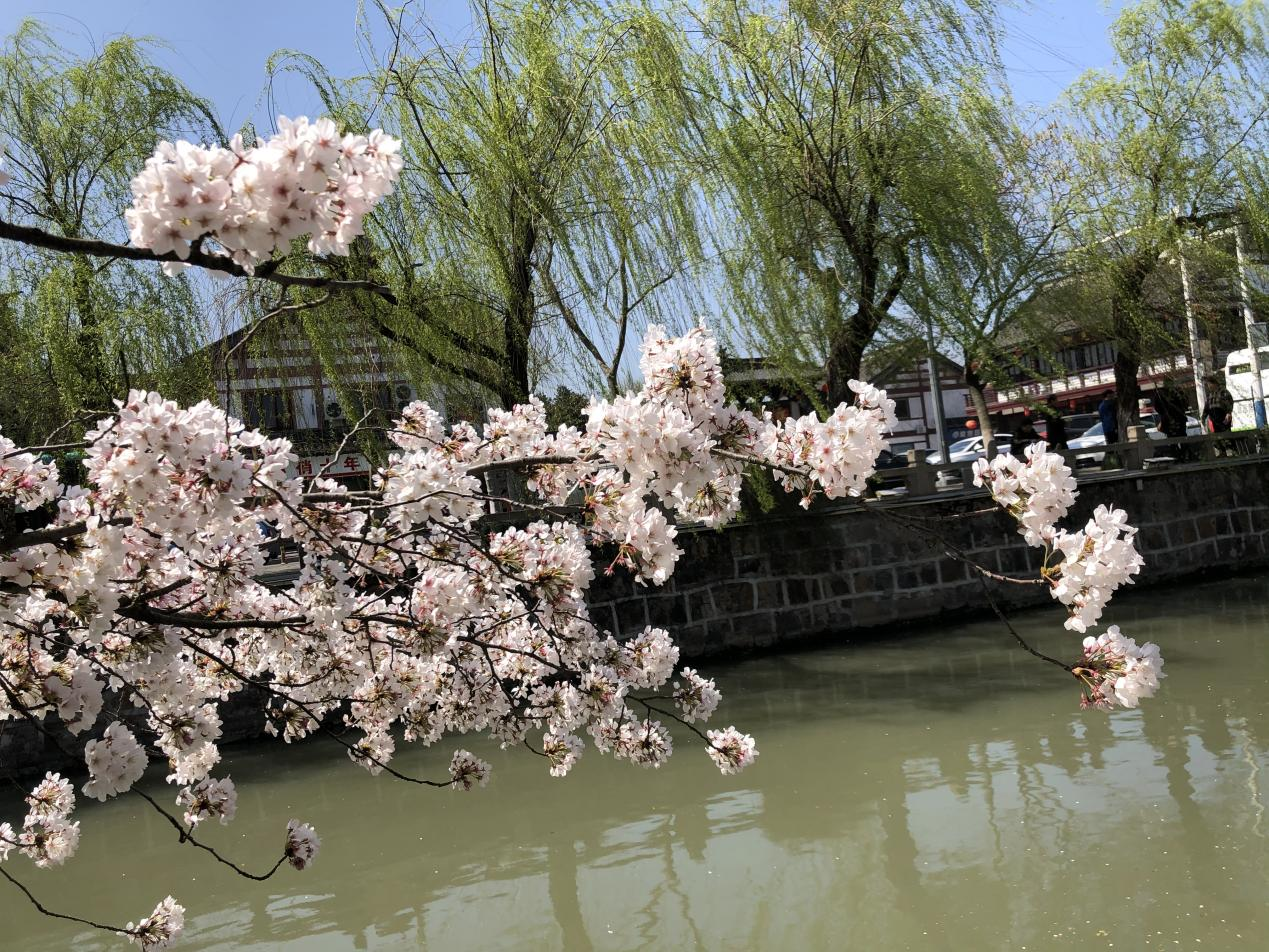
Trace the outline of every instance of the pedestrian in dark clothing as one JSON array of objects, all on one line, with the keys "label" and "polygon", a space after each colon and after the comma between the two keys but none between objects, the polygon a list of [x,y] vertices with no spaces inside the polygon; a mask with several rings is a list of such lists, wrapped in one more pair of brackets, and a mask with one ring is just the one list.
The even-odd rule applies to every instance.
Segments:
[{"label": "pedestrian in dark clothing", "polygon": [[1067,448],[1067,437],[1066,426],[1055,396],[1050,395],[1047,400],[1045,408],[1047,440],[1049,449],[1053,451],[1060,451]]},{"label": "pedestrian in dark clothing", "polygon": [[1217,377],[1208,382],[1208,402],[1203,414],[1203,418],[1211,432],[1218,433],[1229,432],[1232,428],[1232,414],[1234,401],[1231,393]]},{"label": "pedestrian in dark clothing", "polygon": [[1096,409],[1101,423],[1106,444],[1111,444],[1119,442],[1117,406],[1113,391],[1106,391]]},{"label": "pedestrian in dark clothing", "polygon": [[1154,403],[1159,415],[1159,428],[1166,438],[1173,439],[1186,436],[1187,426],[1187,402],[1184,394],[1172,378],[1166,378],[1161,387],[1154,395]]},{"label": "pedestrian in dark clothing", "polygon": [[1030,411],[1024,411],[1023,419],[1015,431],[1013,437],[1013,446],[1019,455],[1029,446],[1040,441],[1041,437],[1030,416]]}]

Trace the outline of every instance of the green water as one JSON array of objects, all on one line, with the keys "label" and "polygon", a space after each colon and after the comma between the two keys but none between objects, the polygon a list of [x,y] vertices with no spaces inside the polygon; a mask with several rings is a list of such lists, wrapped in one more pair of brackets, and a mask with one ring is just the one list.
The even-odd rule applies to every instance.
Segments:
[{"label": "green water", "polygon": [[[1269,944],[1269,819],[1264,816],[1269,769],[1269,580],[1243,579],[1121,599],[1111,615],[1128,633],[1160,642],[1169,671],[1162,695],[1137,712],[1079,712],[1075,684],[1020,651],[991,623],[909,634],[897,641],[803,652],[708,667],[725,693],[718,725],[733,723],[757,735],[762,756],[740,777],[723,778],[683,733],[669,766],[651,773],[587,753],[570,778],[554,781],[533,757],[470,744],[496,767],[490,787],[467,794],[423,789],[366,774],[323,745],[238,747],[227,758],[241,795],[236,822],[209,837],[245,864],[268,865],[290,816],[312,821],[324,840],[314,867],[256,885],[210,864],[129,799],[81,806],[85,832],[79,856],[63,870],[38,871],[24,861],[7,863],[50,905],[111,922],[140,917],[170,891],[188,907],[186,948],[315,950],[680,949],[1265,949]],[[119,940],[39,917],[7,883],[0,882],[0,947],[7,949],[120,948]],[[1071,655],[1079,639],[1060,630],[1056,610],[1019,619],[1041,648]],[[418,773],[441,774],[454,745],[403,752],[397,763]]]}]

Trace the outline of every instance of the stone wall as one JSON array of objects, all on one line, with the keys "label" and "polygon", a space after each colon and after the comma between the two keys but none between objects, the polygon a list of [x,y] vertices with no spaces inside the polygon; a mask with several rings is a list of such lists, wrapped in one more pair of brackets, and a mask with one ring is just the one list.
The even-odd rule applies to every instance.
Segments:
[{"label": "stone wall", "polygon": [[[623,572],[597,581],[592,616],[624,639],[650,624],[668,628],[681,646],[683,657],[691,659],[886,634],[896,626],[987,611],[980,575],[947,554],[945,544],[907,526],[927,526],[947,543],[994,573],[1035,576],[1039,553],[1025,545],[1011,519],[991,505],[983,492],[904,502],[846,504],[752,521],[719,530],[682,529],[678,541],[685,552],[671,581],[661,588],[636,586]],[[1079,500],[1066,525],[1082,526],[1099,503],[1122,507],[1140,530],[1137,542],[1146,564],[1136,584],[1149,585],[1207,572],[1237,571],[1269,563],[1269,460],[1251,459],[1203,466],[1081,476]],[[1052,601],[1045,588],[990,582],[999,602],[1015,607]]]}]

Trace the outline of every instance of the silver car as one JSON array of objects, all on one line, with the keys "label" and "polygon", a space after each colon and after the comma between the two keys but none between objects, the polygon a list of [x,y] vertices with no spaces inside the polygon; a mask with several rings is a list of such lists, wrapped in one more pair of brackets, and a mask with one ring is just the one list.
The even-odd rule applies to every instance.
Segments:
[{"label": "silver car", "polygon": [[[971,463],[986,456],[982,435],[978,435],[957,441],[948,447],[948,463]],[[959,469],[939,471],[936,480],[936,487],[944,488],[961,483],[961,473]],[[1009,454],[1011,450],[1012,433],[996,433],[993,437],[995,444],[996,454]],[[933,466],[944,465],[942,453],[937,451],[926,457],[926,463]]]}]

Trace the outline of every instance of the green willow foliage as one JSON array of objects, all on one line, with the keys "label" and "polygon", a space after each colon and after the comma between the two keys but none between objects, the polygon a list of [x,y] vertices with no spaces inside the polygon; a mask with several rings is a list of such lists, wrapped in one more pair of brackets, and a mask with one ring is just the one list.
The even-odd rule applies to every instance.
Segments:
[{"label": "green willow foliage", "polygon": [[344,299],[320,307],[311,321],[335,314],[388,339],[414,379],[435,379],[460,403],[490,399],[505,406],[522,400],[548,372],[614,393],[619,388],[630,353],[645,322],[682,311],[692,292],[688,278],[700,256],[696,192],[666,149],[675,116],[667,114],[681,84],[663,68],[677,59],[673,25],[643,9],[592,2],[481,2],[471,4],[472,34],[458,45],[438,39],[425,19],[377,5],[364,11],[367,45],[386,32],[390,46],[374,50],[378,65],[365,76],[337,80],[303,54],[279,52],[271,65],[307,75],[332,110],[350,127],[379,125],[403,139],[406,169],[397,191],[375,211],[364,245],[345,267],[369,268],[392,288],[400,303]]},{"label": "green willow foliage", "polygon": [[733,209],[723,244],[736,331],[790,366],[827,366],[829,404],[849,396],[845,381],[859,374],[864,353],[893,312],[911,272],[922,223],[932,206],[945,205],[949,174],[946,142],[964,136],[963,103],[983,101],[997,78],[994,4],[981,0],[711,0],[687,6],[684,15],[699,38],[693,81],[708,102],[710,120],[701,144]]},{"label": "green willow foliage", "polygon": [[1070,180],[1061,169],[1061,133],[1050,125],[1031,132],[1023,130],[1005,103],[983,102],[980,135],[963,136],[946,142],[948,185],[925,210],[913,273],[903,292],[904,300],[927,327],[958,352],[981,432],[990,439],[992,427],[984,390],[987,385],[1003,388],[1013,383],[1007,372],[1016,365],[1012,350],[1025,342],[1028,351],[1043,353],[1057,350],[1053,320],[1035,304],[1066,276],[1069,260],[1066,237],[1075,198]]},{"label": "green willow foliage", "polygon": [[[1189,240],[1192,232],[1228,219],[1263,164],[1269,140],[1269,54],[1266,4],[1261,0],[1145,0],[1124,9],[1111,30],[1119,71],[1091,71],[1068,91],[1072,172],[1085,188],[1071,234],[1086,323],[1096,326],[1117,346],[1116,374],[1121,431],[1138,419],[1138,370],[1151,357],[1176,347],[1178,335],[1167,330],[1182,317],[1176,266],[1178,250],[1184,243],[1186,259],[1206,259],[1206,270],[1217,274],[1217,244]],[[1263,207],[1252,195],[1241,211]]]},{"label": "green willow foliage", "polygon": [[[222,139],[209,106],[153,61],[153,43],[119,37],[86,57],[71,53],[45,26],[27,20],[0,50],[0,123],[11,181],[0,190],[0,217],[70,236],[125,241],[122,212],[132,201],[128,183],[161,138]],[[203,395],[207,385],[206,369],[189,357],[200,341],[195,296],[188,282],[166,278],[152,265],[89,260],[6,243],[0,251],[0,426],[20,444],[39,441],[56,426],[82,412],[105,409],[130,386],[156,386],[180,400]]]},{"label": "green willow foliage", "polygon": [[[680,331],[694,314],[717,312],[745,351],[763,354],[807,392],[827,373],[829,402],[840,400],[868,354],[908,358],[923,348],[927,324],[964,356],[973,392],[1004,380],[1017,338],[1036,339],[1067,317],[1118,344],[1121,405],[1133,412],[1139,364],[1175,344],[1175,250],[1184,234],[1171,208],[1198,229],[1216,230],[1235,195],[1262,245],[1267,217],[1265,0],[1141,0],[1122,13],[1112,35],[1122,70],[1086,75],[1070,92],[1056,126],[1024,131],[1007,98],[996,51],[999,23],[994,0],[469,0],[470,29],[460,38],[437,36],[417,6],[362,0],[357,40],[368,64],[362,76],[336,77],[303,52],[279,51],[267,70],[302,74],[341,127],[358,132],[380,127],[403,139],[406,168],[399,187],[369,219],[348,258],[313,257],[297,242],[283,267],[295,273],[373,279],[396,297],[293,291],[286,303],[307,308],[252,337],[248,356],[286,357],[286,336],[301,328],[318,368],[353,418],[377,401],[372,381],[388,374],[461,416],[520,401],[546,381],[614,394],[630,382],[636,340],[653,319]],[[166,279],[153,265],[90,261],[9,244],[0,250],[0,422],[17,438],[36,440],[68,415],[105,406],[128,385],[156,386],[182,400],[207,392],[203,282]],[[129,180],[160,138],[223,139],[207,105],[154,63],[152,43],[122,37],[85,58],[66,52],[44,28],[28,22],[0,52],[0,119],[14,181],[0,193],[0,217],[64,233],[122,241]],[[246,281],[219,298],[226,328],[251,326],[278,303],[277,289]],[[1187,258],[1210,285],[1224,279],[1229,251],[1220,240],[1187,244]]]}]

